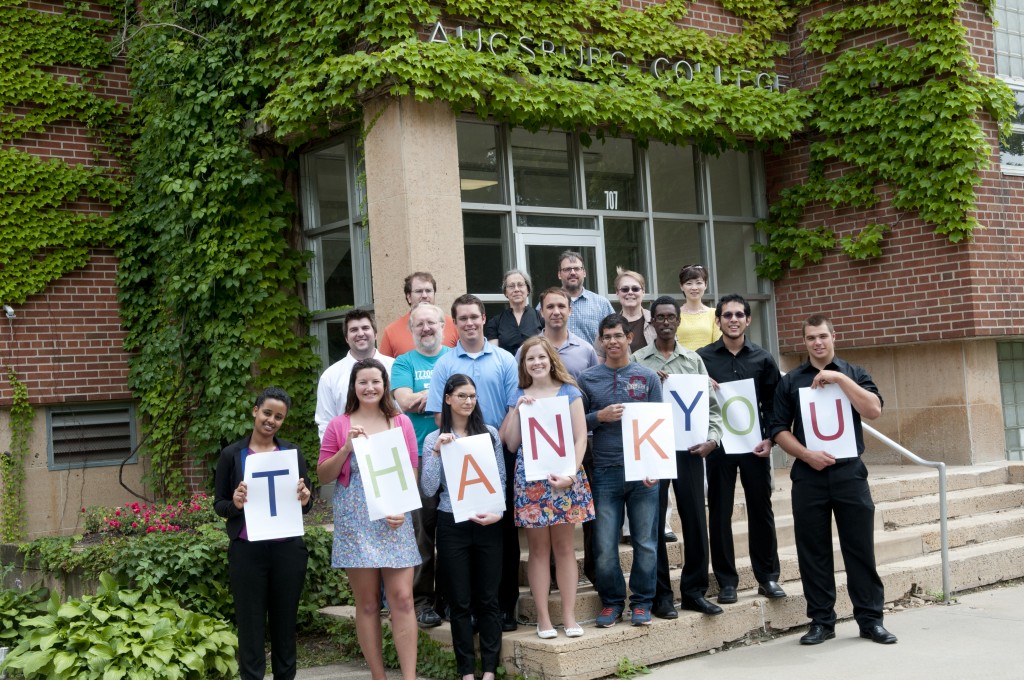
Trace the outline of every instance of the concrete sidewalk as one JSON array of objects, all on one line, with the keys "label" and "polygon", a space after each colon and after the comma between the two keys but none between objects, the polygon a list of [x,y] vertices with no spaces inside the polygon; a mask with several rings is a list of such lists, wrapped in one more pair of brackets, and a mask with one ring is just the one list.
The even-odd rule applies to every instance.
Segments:
[{"label": "concrete sidewalk", "polygon": [[[900,680],[940,680],[949,679],[1018,680],[1024,677],[1024,653],[1020,652],[1024,630],[1024,583],[1002,586],[958,597],[956,604],[948,606],[939,604],[897,612],[886,616],[885,626],[900,638],[897,645],[884,646],[859,638],[857,624],[852,621],[841,621],[836,628],[837,638],[812,647],[798,645],[798,639],[805,628],[766,642],[654,666],[650,675],[636,676],[653,680],[673,680],[683,677],[709,677],[715,680],[748,680],[755,678],[790,680],[837,680],[888,677]],[[296,680],[360,679],[370,678],[364,663],[358,662],[300,670]],[[388,677],[399,680],[399,671],[389,671]]]},{"label": "concrete sidewalk", "polygon": [[937,604],[887,615],[884,625],[900,639],[896,645],[879,645],[860,637],[855,621],[841,621],[836,628],[836,638],[817,646],[800,646],[797,640],[807,629],[800,629],[777,639],[727,651],[659,665],[646,678],[653,680],[673,680],[686,674],[690,677],[709,677],[718,680],[749,680],[753,678],[796,680],[819,680],[824,677],[836,680],[887,677],[902,680],[941,680],[947,678],[997,680],[1024,678],[1024,654],[1019,647],[1024,629],[1024,585],[1017,584],[1009,587],[996,587],[957,598],[957,603],[949,606]]}]

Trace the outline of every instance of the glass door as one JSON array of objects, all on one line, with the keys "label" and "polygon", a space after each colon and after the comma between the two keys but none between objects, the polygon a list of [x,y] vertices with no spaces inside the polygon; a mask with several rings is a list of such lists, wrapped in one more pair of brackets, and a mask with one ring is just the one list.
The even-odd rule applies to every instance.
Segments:
[{"label": "glass door", "polygon": [[578,252],[582,255],[586,273],[583,286],[590,290],[604,295],[608,292],[605,283],[605,264],[602,240],[599,234],[575,232],[567,234],[548,229],[541,232],[519,229],[516,235],[517,247],[517,262],[519,267],[530,273],[533,283],[534,303],[538,294],[549,287],[562,285],[558,278],[559,257],[566,249]]}]

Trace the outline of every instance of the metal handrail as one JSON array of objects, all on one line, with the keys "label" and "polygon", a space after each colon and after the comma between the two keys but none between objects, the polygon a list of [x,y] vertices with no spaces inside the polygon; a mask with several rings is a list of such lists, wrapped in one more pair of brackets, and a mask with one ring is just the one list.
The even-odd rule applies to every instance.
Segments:
[{"label": "metal handrail", "polygon": [[879,441],[888,446],[906,458],[917,464],[937,469],[939,476],[939,502],[943,600],[946,605],[951,604],[951,571],[949,557],[947,489],[946,466],[944,462],[926,460],[915,454],[901,445],[862,421],[863,430]]}]

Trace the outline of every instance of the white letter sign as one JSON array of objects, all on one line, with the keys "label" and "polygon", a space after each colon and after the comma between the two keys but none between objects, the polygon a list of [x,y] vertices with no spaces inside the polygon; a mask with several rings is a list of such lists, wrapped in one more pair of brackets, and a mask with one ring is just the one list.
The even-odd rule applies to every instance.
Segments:
[{"label": "white letter sign", "polygon": [[370,520],[377,520],[389,515],[397,515],[422,507],[417,486],[404,435],[400,426],[392,429],[366,437],[357,437],[352,440],[366,501]]},{"label": "white letter sign", "polygon": [[294,449],[247,455],[245,459],[244,480],[247,486],[247,500],[243,507],[247,533],[249,541],[258,541],[299,536],[304,534],[301,505],[297,495],[298,473],[298,452]]},{"label": "white letter sign", "polygon": [[504,488],[502,484],[495,457],[494,444],[489,433],[460,438],[441,447],[441,458],[455,522],[462,522],[479,513],[501,513],[505,511]]},{"label": "white letter sign", "polygon": [[562,476],[574,476],[577,470],[575,449],[568,396],[560,396],[536,400],[533,404],[524,404],[520,406],[520,416],[525,477],[527,481],[546,480],[550,474]]},{"label": "white letter sign", "polygon": [[800,406],[806,447],[811,450],[819,450],[827,452],[837,459],[857,456],[856,436],[853,427],[852,408],[849,400],[838,385],[828,384],[819,389],[799,388]]},{"label": "white letter sign", "polygon": [[624,461],[624,481],[641,481],[646,478],[655,479],[673,479],[677,477],[676,456],[676,449],[670,405],[665,403],[625,403],[622,422]]},{"label": "white letter sign", "polygon": [[710,384],[707,376],[699,374],[674,374],[667,377],[663,384],[663,401],[671,404],[675,430],[675,445],[679,451],[707,442],[710,422]]},{"label": "white letter sign", "polygon": [[716,396],[721,408],[723,424],[723,437],[722,444],[727,454],[742,454],[752,452],[755,446],[762,441],[756,392],[753,378],[720,383]]}]

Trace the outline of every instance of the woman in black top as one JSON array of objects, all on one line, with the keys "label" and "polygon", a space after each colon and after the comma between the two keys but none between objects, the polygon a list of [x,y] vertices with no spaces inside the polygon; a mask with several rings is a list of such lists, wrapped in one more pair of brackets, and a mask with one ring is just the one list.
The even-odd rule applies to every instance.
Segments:
[{"label": "woman in black top", "polygon": [[268,620],[271,645],[271,666],[275,680],[290,680],[296,676],[296,647],[295,634],[298,605],[304,584],[308,555],[302,536],[275,540],[249,541],[243,506],[247,500],[247,484],[243,481],[246,458],[266,452],[296,449],[299,477],[296,492],[304,514],[312,507],[309,476],[304,458],[294,445],[276,437],[291,405],[290,396],[280,388],[268,387],[258,396],[252,411],[254,422],[252,434],[222,449],[216,471],[214,508],[218,515],[227,518],[226,526],[230,541],[228,550],[229,572],[238,631],[240,677],[244,680],[256,680],[264,678],[266,665],[264,645]]},{"label": "woman in black top", "polygon": [[509,302],[509,307],[487,321],[485,328],[485,336],[492,343],[514,355],[525,340],[540,333],[542,325],[540,317],[530,303],[530,295],[532,291],[532,283],[528,273],[514,269],[505,273],[502,284],[502,290]]}]

